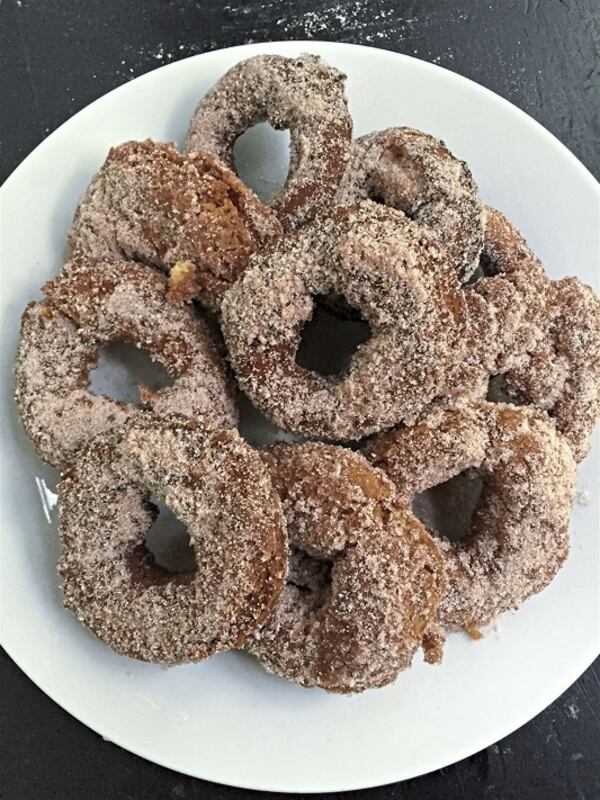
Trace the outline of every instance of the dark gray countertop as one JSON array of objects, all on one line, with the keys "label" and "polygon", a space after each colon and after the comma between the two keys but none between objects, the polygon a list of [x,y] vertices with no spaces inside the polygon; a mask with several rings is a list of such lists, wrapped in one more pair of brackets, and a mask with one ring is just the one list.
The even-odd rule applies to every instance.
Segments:
[{"label": "dark gray countertop", "polygon": [[[313,38],[355,42],[407,53],[454,70],[496,91],[532,115],[564,142],[596,176],[600,176],[600,68],[597,56],[599,20],[597,0],[496,0],[465,2],[442,0],[301,0],[255,0],[218,2],[116,0],[2,0],[0,7],[0,115],[1,181],[51,131],[85,105],[122,83],[170,61],[217,48],[254,41]],[[148,763],[99,738],[45,697],[4,654],[0,654],[1,716],[0,797],[10,800],[120,800],[130,799],[215,800],[246,797],[250,793],[190,779]],[[370,800],[454,798],[496,800],[590,799],[600,797],[598,742],[600,734],[600,668],[598,662],[555,703],[526,726],[487,750],[437,773],[397,785],[343,795]]]}]

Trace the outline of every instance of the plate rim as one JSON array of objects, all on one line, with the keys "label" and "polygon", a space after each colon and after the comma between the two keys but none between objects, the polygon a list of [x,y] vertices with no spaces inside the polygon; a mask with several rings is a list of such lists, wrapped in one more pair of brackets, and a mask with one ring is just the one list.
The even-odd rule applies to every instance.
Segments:
[{"label": "plate rim", "polygon": [[168,70],[183,62],[188,62],[219,53],[238,51],[249,52],[263,47],[274,48],[294,46],[305,46],[309,49],[317,49],[322,46],[343,50],[347,49],[377,52],[393,59],[398,58],[416,62],[420,65],[435,71],[442,71],[450,75],[451,79],[469,83],[475,90],[492,96],[510,109],[512,113],[516,113],[538,128],[538,132],[551,139],[563,149],[575,168],[600,191],[600,185],[592,173],[559,138],[532,116],[506,98],[472,79],[444,66],[436,64],[412,55],[369,45],[323,40],[289,39],[291,40],[271,40],[234,45],[198,53],[157,66],[140,75],[117,86],[93,100],[66,119],[27,154],[24,158],[7,177],[0,188],[0,196],[20,169],[24,166],[39,148],[58,134],[63,127],[96,104],[104,100],[110,95],[124,91],[133,84],[141,82],[155,72]]},{"label": "plate rim", "polygon": [[321,784],[304,786],[300,789],[274,783],[267,788],[255,782],[225,782],[212,774],[206,769],[202,775],[176,766],[152,755],[146,754],[142,748],[133,747],[120,741],[120,736],[105,735],[110,732],[85,722],[68,703],[63,703],[56,698],[54,692],[44,688],[43,681],[36,681],[28,671],[4,644],[1,640],[0,645],[16,665],[40,691],[61,709],[105,741],[118,747],[150,763],[192,778],[234,788],[266,793],[303,794],[327,794],[331,792],[339,792],[360,791],[389,786],[393,784],[420,778],[456,764],[479,753],[528,724],[554,702],[575,683],[600,655],[600,649],[593,653],[590,660],[578,665],[573,677],[568,678],[557,695],[552,691],[548,692],[552,699],[545,699],[536,705],[536,710],[525,720],[511,725],[509,731],[502,725],[502,732],[493,734],[491,740],[474,751],[468,746],[456,748],[454,755],[431,769],[408,774],[403,777],[387,777],[381,783],[364,782],[353,782],[340,788],[334,788]]}]

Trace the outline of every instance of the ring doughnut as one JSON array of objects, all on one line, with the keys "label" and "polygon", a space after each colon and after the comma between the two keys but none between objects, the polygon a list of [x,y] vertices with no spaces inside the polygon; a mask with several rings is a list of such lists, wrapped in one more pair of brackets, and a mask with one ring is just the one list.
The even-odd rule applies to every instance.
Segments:
[{"label": "ring doughnut", "polygon": [[123,422],[134,414],[142,413],[137,406],[94,395],[88,389],[90,371],[96,366],[99,349],[112,341],[128,341],[148,351],[152,359],[162,365],[174,380],[172,385],[153,392],[140,386],[141,402],[157,414],[181,413],[214,427],[234,427],[238,421],[233,392],[225,367],[207,326],[192,308],[166,301],[167,279],[154,269],[132,262],[105,262],[69,261],[56,278],[44,287],[46,300],[29,304],[23,316],[16,366],[16,399],[25,429],[41,457],[54,466],[63,467],[69,462],[76,449],[89,437]]},{"label": "ring doughnut", "polygon": [[[285,576],[287,548],[280,502],[260,457],[232,430],[209,431],[180,416],[158,417],[147,415],[130,419],[122,429],[114,429],[87,442],[60,482],[60,534],[62,549],[59,571],[62,576],[65,606],[116,652],[142,660],[174,664],[208,658],[218,651],[242,646],[247,636],[262,623],[281,592]],[[151,493],[161,498],[187,528],[197,565],[192,572],[172,573],[156,564],[143,542],[158,509],[150,502]]]},{"label": "ring doughnut", "polygon": [[69,242],[74,255],[96,260],[130,259],[168,270],[178,262],[189,261],[194,265],[200,298],[211,310],[218,310],[221,295],[243,270],[250,253],[271,243],[281,234],[281,227],[275,215],[231,172],[210,154],[196,153],[191,156],[180,155],[172,145],[148,141],[132,141],[111,149],[104,164],[94,178],[78,205],[69,236]]},{"label": "ring doughnut", "polygon": [[547,325],[548,282],[543,273],[533,273],[529,275],[514,273],[485,276],[463,289],[466,309],[466,350],[464,359],[449,369],[447,395],[453,403],[459,397],[484,400],[488,392],[490,377],[504,373],[526,362],[529,353],[537,348],[545,336]]},{"label": "ring doughnut", "polygon": [[503,373],[523,363],[529,353],[536,349],[547,335],[549,322],[548,304],[551,282],[547,276],[540,261],[532,252],[524,239],[504,215],[486,206],[485,213],[485,236],[481,262],[483,277],[473,284],[471,289],[482,297],[491,308],[498,321],[498,333],[495,345],[495,374]]},{"label": "ring doughnut", "polygon": [[453,399],[457,396],[473,399],[486,399],[490,377],[503,373],[527,363],[530,353],[536,350],[548,335],[549,315],[549,290],[551,285],[540,262],[531,251],[526,242],[505,216],[491,208],[485,207],[485,240],[480,262],[482,276],[464,288],[467,317],[467,351],[464,359],[449,372],[450,395]]},{"label": "ring doughnut", "polygon": [[[340,209],[331,217],[285,237],[267,253],[254,256],[250,267],[225,296],[222,307],[222,325],[230,359],[241,387],[259,409],[279,427],[297,434],[334,440],[352,440],[381,430],[402,421],[413,422],[434,397],[445,391],[448,369],[460,359],[464,351],[465,300],[452,271],[446,268],[440,251],[403,213],[365,200],[359,207]],[[360,311],[371,327],[372,338],[359,347],[344,374],[326,376],[299,367],[295,360],[304,323],[312,317],[314,296],[334,293]]]},{"label": "ring doughnut", "polygon": [[284,187],[271,205],[286,229],[296,228],[311,220],[319,213],[328,212],[348,159],[352,130],[352,124],[344,94],[344,75],[317,56],[304,54],[297,58],[288,58],[277,55],[259,55],[238,63],[219,80],[200,102],[191,121],[185,146],[186,152],[207,151],[216,155],[230,168],[234,170],[233,145],[238,137],[257,123],[267,121],[277,130],[289,129],[291,154],[289,173]]},{"label": "ring doughnut", "polygon": [[483,478],[483,489],[473,515],[469,534],[461,540],[437,539],[445,560],[449,588],[439,607],[439,619],[444,624],[475,630],[505,611],[516,608],[527,598],[549,584],[567,557],[569,548],[569,522],[575,489],[575,465],[570,448],[542,412],[533,409],[483,402],[447,410],[436,410],[413,426],[382,434],[371,443],[366,454],[370,461],[388,475],[405,501],[410,505],[417,494],[446,481],[469,469]]},{"label": "ring doughnut", "polygon": [[558,431],[565,436],[571,446],[576,460],[581,462],[589,448],[588,440],[600,415],[600,301],[591,288],[575,278],[567,278],[552,283],[549,304],[550,325],[547,338],[528,358],[527,362],[508,371],[504,377],[504,385],[509,394],[519,401],[547,410]]},{"label": "ring doughnut", "polygon": [[435,614],[444,586],[442,562],[435,543],[415,517],[396,501],[394,488],[382,473],[372,468],[361,455],[335,446],[319,444],[276,445],[263,453],[281,497],[292,548],[287,582],[280,599],[263,627],[245,645],[267,669],[305,686],[318,686],[334,693],[358,692],[390,683],[410,662]]},{"label": "ring doughnut", "polygon": [[[548,412],[558,431],[568,439],[577,462],[584,458],[588,449],[588,439],[600,414],[600,301],[591,288],[574,278],[553,281],[545,274],[542,264],[534,255],[517,229],[498,211],[487,209],[485,244],[481,262],[486,275],[471,288],[484,298],[497,318],[504,335],[496,339],[497,356],[491,374],[504,374],[504,389],[520,403],[533,405]],[[487,335],[488,349],[492,346]]]},{"label": "ring doughnut", "polygon": [[483,244],[484,223],[483,206],[470,170],[466,163],[455,158],[443,142],[424,132],[406,127],[400,127],[372,133],[354,141],[349,162],[336,199],[339,205],[353,205],[361,200],[369,198],[402,211],[428,231],[444,249],[461,282],[466,281],[476,269]]}]

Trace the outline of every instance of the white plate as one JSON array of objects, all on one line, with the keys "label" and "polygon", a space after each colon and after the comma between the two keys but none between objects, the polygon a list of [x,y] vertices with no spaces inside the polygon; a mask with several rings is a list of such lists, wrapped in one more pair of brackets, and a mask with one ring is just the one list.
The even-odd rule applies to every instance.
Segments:
[{"label": "white plate", "polygon": [[470,163],[484,199],[507,213],[521,228],[553,277],[574,274],[597,285],[598,187],[589,173],[557,140],[521,111],[478,85],[441,68],[402,55],[344,44],[290,42],[240,47],[199,56],[166,66],[117,89],[79,113],[43,142],[8,180],[2,191],[2,389],[4,432],[2,454],[2,641],[11,656],[46,694],[102,736],[141,756],[184,773],[224,783],[259,789],[310,792],[360,788],[406,779],[447,765],[486,747],[532,718],[569,686],[598,653],[599,610],[598,605],[598,444],[579,470],[579,489],[589,492],[589,504],[576,504],[573,517],[574,538],[570,559],[553,584],[514,615],[507,615],[478,644],[459,634],[450,637],[442,667],[433,668],[417,662],[390,687],[347,698],[301,688],[271,676],[244,654],[226,653],[206,663],[169,669],[117,657],[62,608],[55,573],[57,550],[55,526],[47,522],[38,494],[39,478],[52,485],[56,475],[37,460],[22,433],[11,399],[11,364],[16,346],[19,316],[27,300],[38,295],[38,287],[62,265],[65,235],[77,199],[112,145],[133,137],[181,140],[195,104],[208,87],[238,60],[260,52],[318,52],[348,74],[348,93],[357,133],[397,124],[416,126],[444,138],[452,150]]}]

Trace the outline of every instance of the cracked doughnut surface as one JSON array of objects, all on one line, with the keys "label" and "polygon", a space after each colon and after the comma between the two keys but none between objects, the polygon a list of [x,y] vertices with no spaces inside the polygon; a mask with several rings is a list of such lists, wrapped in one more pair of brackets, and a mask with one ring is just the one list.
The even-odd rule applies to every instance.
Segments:
[{"label": "cracked doughnut surface", "polygon": [[222,294],[242,272],[251,253],[273,242],[283,231],[275,215],[228,169],[214,155],[198,152],[188,156],[180,155],[171,144],[158,143],[149,139],[144,141],[130,141],[111,149],[105,162],[90,184],[78,205],[69,236],[69,242],[74,255],[94,259],[131,259],[155,266],[167,271],[181,261],[194,264],[199,297],[212,311],[218,311]]}]

